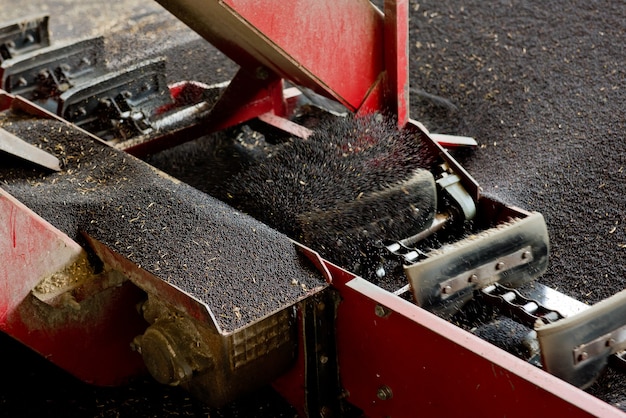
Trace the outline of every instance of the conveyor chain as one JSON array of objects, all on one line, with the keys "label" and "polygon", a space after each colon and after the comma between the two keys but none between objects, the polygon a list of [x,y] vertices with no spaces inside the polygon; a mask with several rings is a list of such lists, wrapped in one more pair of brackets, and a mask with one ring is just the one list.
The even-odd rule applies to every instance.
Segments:
[{"label": "conveyor chain", "polygon": [[534,327],[538,321],[544,324],[555,322],[565,317],[561,313],[556,310],[550,309],[542,305],[539,301],[527,298],[516,290],[495,283],[481,289],[479,293],[483,301],[495,306],[501,311],[507,315],[530,327]]}]

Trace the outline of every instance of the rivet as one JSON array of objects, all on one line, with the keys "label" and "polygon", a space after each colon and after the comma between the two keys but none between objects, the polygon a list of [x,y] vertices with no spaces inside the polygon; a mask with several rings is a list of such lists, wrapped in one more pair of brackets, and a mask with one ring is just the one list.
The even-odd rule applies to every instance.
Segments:
[{"label": "rivet", "polygon": [[386,385],[382,385],[377,391],[377,397],[381,400],[388,400],[392,398],[393,397],[393,393],[390,387]]},{"label": "rivet", "polygon": [[268,79],[270,74],[268,69],[266,67],[260,66],[255,70],[257,79],[262,80],[266,80]]},{"label": "rivet", "polygon": [[376,305],[375,308],[375,315],[382,318],[388,316],[390,312],[387,308],[381,305]]},{"label": "rivet", "polygon": [[495,267],[496,270],[500,270],[504,269],[505,265],[505,263],[503,262],[498,262]]}]

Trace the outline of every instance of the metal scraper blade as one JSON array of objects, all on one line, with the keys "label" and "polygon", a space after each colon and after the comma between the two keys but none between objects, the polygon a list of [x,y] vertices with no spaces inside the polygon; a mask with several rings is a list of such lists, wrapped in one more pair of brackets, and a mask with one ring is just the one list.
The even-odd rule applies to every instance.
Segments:
[{"label": "metal scraper blade", "polygon": [[420,306],[443,317],[449,317],[461,309],[463,305],[473,298],[474,290],[496,283],[515,288],[532,281],[546,270],[549,250],[547,227],[541,213],[531,213],[525,218],[517,219],[467,237],[452,244],[445,245],[426,254],[426,258],[415,263],[403,266],[409,280],[415,301]]},{"label": "metal scraper blade", "polygon": [[626,348],[626,289],[610,297],[577,314],[550,324],[539,326],[536,330],[541,349],[542,362],[544,367],[547,371],[580,388],[586,388],[592,384],[608,364],[610,356],[621,351]]},{"label": "metal scraper blade", "polygon": [[30,144],[1,128],[0,129],[0,151],[7,153],[11,155],[49,169],[55,171],[60,171],[60,163],[58,159],[52,155]]}]

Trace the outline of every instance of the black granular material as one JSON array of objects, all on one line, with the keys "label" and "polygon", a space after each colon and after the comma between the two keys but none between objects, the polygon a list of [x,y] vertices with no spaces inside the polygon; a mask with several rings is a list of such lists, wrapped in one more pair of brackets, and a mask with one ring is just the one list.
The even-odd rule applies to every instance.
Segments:
[{"label": "black granular material", "polygon": [[74,239],[80,239],[80,231],[85,231],[137,265],[204,302],[211,308],[221,329],[230,331],[295,302],[323,283],[320,275],[310,268],[287,237],[252,218],[189,186],[166,177],[141,161],[100,143],[62,123],[45,120],[12,120],[4,118],[3,128],[57,156],[62,162],[62,172],[51,173],[29,167],[7,165],[0,167],[0,183],[3,188],[52,224]]},{"label": "black granular material", "polygon": [[428,170],[420,170],[415,172],[413,177],[404,182],[380,191],[371,192],[351,201],[339,203],[333,207],[326,210],[315,210],[299,214],[296,218],[303,242],[316,249],[322,254],[351,271],[358,271],[362,274],[379,266],[383,256],[370,260],[375,252],[376,244],[384,240],[400,240],[419,233],[433,222],[437,204],[437,196],[434,178]]},{"label": "black granular material", "polygon": [[[474,136],[481,143],[478,149],[463,158],[462,164],[479,182],[487,193],[504,202],[542,213],[546,220],[551,248],[548,270],[538,281],[591,305],[626,288],[626,120],[626,74],[624,64],[626,53],[626,9],[623,2],[573,0],[568,2],[512,0],[494,2],[441,0],[428,0],[413,4],[410,25],[411,85],[447,98],[458,108],[453,112],[417,99],[412,101],[411,115],[435,132]],[[626,408],[626,378],[618,373],[608,373],[587,391],[615,406]]]},{"label": "black granular material", "polygon": [[525,342],[529,333],[531,330],[523,325],[507,317],[496,317],[491,321],[481,325],[471,330],[472,333],[498,347],[522,358],[528,357],[529,352]]},{"label": "black granular material", "polygon": [[[398,131],[393,123],[379,116],[360,118],[348,117],[322,121],[315,127],[314,134],[306,140],[295,138],[279,145],[267,157],[251,164],[227,181],[217,195],[230,204],[317,250],[326,258],[351,270],[361,263],[362,254],[376,241],[393,236],[405,237],[410,235],[418,217],[425,224],[423,217],[432,218],[436,206],[434,183],[424,181],[425,191],[402,185],[432,163],[417,139],[408,133]],[[377,228],[370,228],[369,235],[353,234],[357,228],[368,223],[368,216],[372,222],[386,218],[386,222],[377,222]],[[410,199],[384,198],[396,186],[398,194],[405,194]],[[323,222],[323,213],[331,214],[329,222]],[[347,245],[336,245],[340,241]]]},{"label": "black granular material", "polygon": [[565,6],[558,2],[501,1],[487,4],[475,0],[461,3],[447,0],[419,2],[419,11],[411,16],[411,84],[432,93],[447,96],[457,107],[457,112],[444,114],[415,100],[410,113],[433,131],[474,136],[480,143],[479,149],[463,158],[463,165],[479,182],[486,192],[504,202],[543,213],[552,243],[548,270],[539,280],[583,302],[595,303],[626,288],[626,148],[625,133],[626,77],[623,64],[626,53],[626,8],[623,3],[604,0],[590,2],[574,0]]}]

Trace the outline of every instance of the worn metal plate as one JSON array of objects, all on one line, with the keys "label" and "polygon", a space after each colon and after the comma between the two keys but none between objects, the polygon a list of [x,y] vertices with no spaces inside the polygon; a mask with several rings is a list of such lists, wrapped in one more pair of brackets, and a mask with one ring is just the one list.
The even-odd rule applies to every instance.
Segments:
[{"label": "worn metal plate", "polygon": [[14,135],[1,128],[0,129],[0,151],[30,162],[37,165],[56,171],[60,171],[60,161],[54,156],[26,142]]}]

